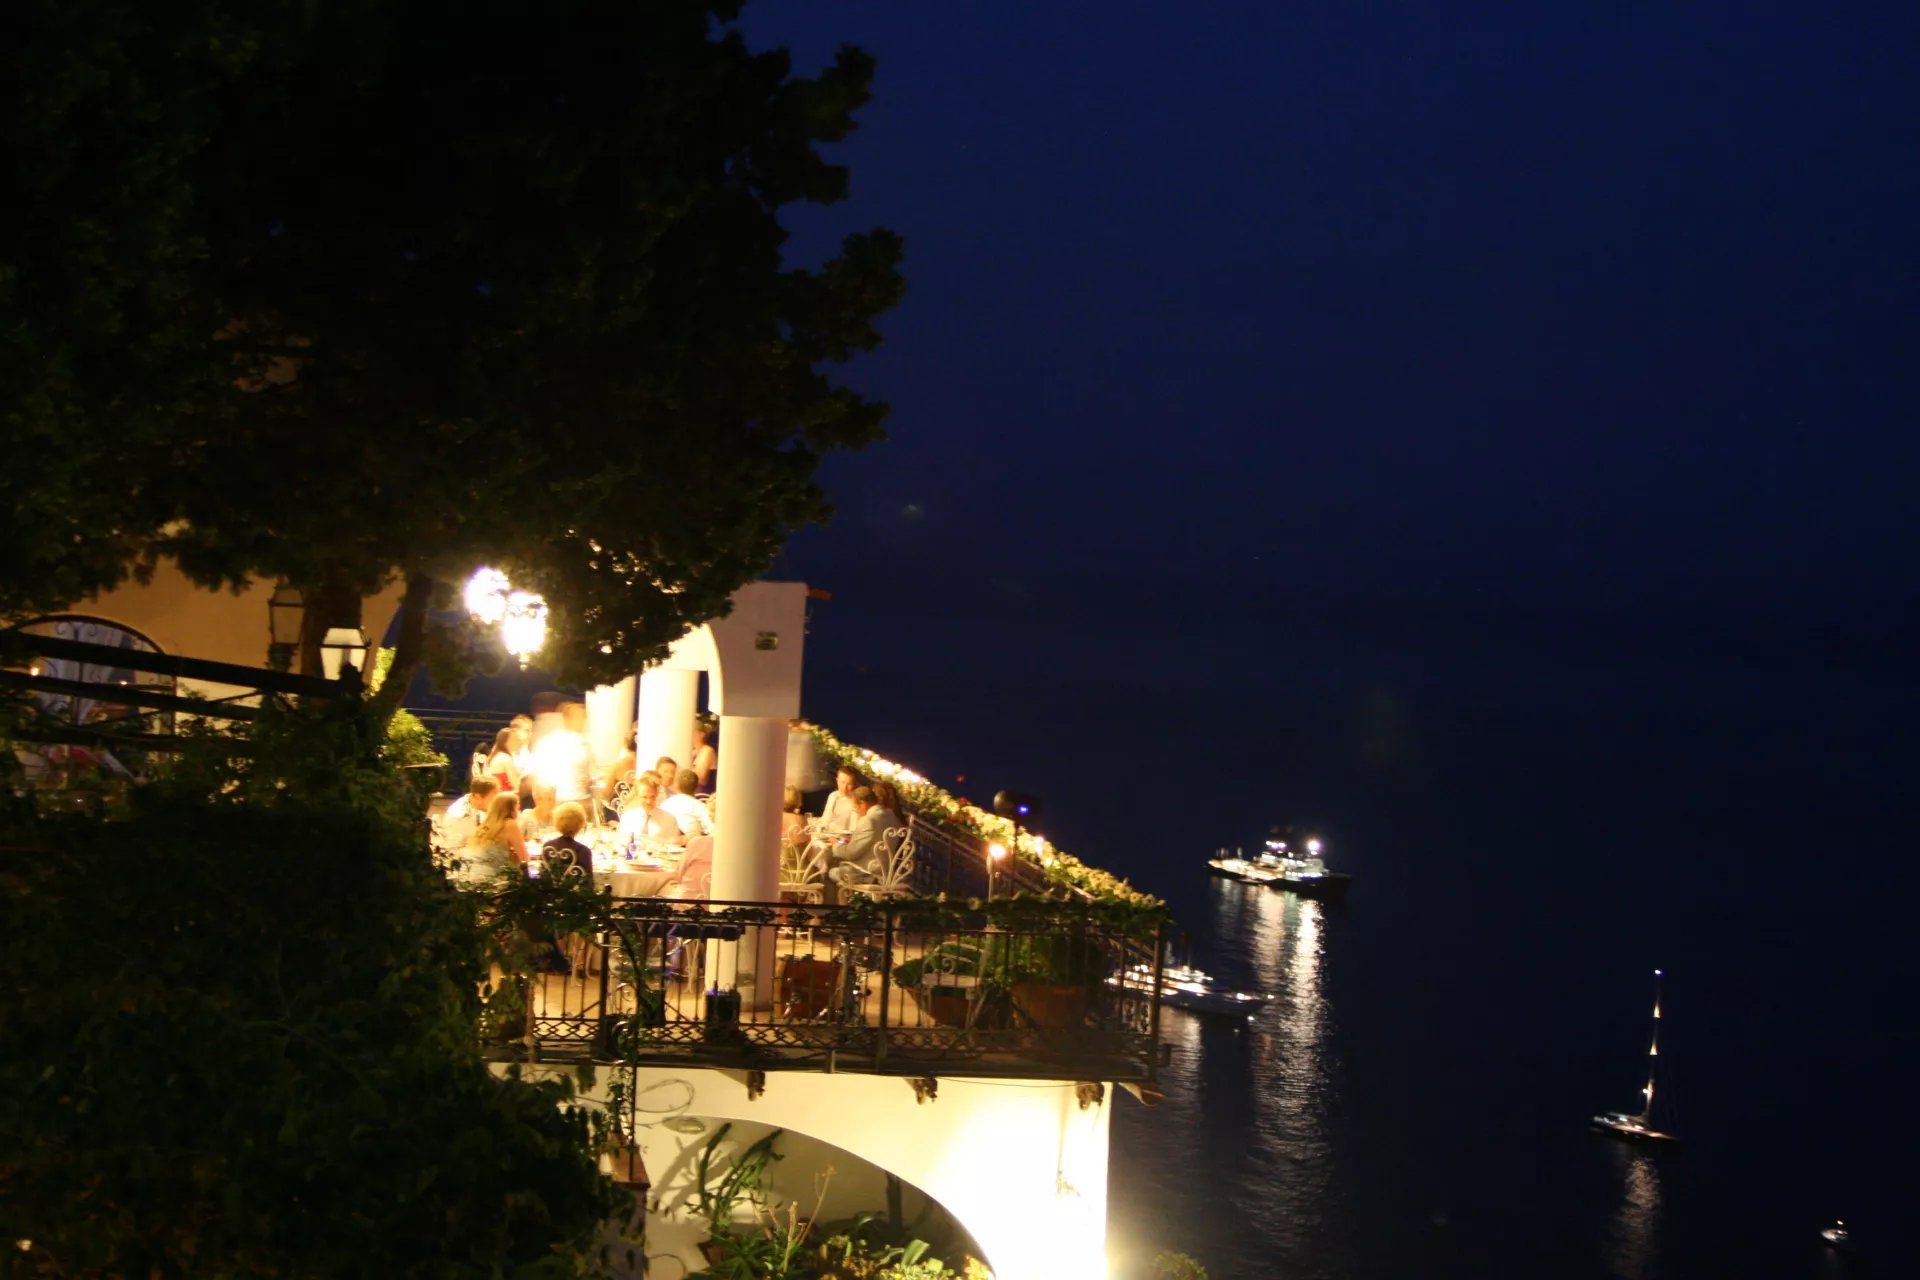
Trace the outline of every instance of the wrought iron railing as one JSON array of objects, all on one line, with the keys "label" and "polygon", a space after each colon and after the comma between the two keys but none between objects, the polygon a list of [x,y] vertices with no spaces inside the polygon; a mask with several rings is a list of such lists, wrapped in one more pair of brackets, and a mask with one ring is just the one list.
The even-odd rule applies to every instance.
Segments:
[{"label": "wrought iron railing", "polygon": [[913,880],[915,891],[928,896],[945,895],[950,898],[1004,898],[1019,894],[1058,898],[1068,901],[1089,901],[1088,896],[1077,889],[1048,880],[1040,870],[1023,860],[1010,857],[995,860],[988,854],[989,843],[975,835],[915,813],[908,817],[917,852]]},{"label": "wrought iron railing", "polygon": [[[836,906],[634,899],[615,901],[592,936],[557,939],[571,970],[524,978],[525,1018],[498,1051],[510,1056],[760,1069],[1128,1081],[1151,1079],[1157,1060],[1158,935],[1136,939],[1086,903],[1041,903],[988,915],[920,901]],[[1146,956],[1153,973],[1126,977]]]},{"label": "wrought iron railing", "polygon": [[444,783],[446,789],[456,793],[464,790],[471,771],[472,758],[476,752],[490,749],[499,730],[508,726],[515,713],[511,711],[408,707],[428,730],[434,749],[449,758]]}]

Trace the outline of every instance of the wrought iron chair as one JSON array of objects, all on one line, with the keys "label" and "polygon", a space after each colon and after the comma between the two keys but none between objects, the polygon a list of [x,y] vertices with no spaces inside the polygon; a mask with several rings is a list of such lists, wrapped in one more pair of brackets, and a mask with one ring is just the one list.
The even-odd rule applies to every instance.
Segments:
[{"label": "wrought iron chair", "polygon": [[889,828],[882,836],[883,851],[878,869],[865,879],[846,878],[839,881],[842,892],[883,899],[909,896],[913,893],[912,878],[916,848],[915,841],[907,827]]},{"label": "wrought iron chair", "polygon": [[823,902],[830,846],[816,838],[803,847],[782,844],[781,852],[780,893],[784,900],[819,904]]},{"label": "wrought iron chair", "polygon": [[[970,1046],[985,1005],[998,994],[987,978],[991,950],[985,937],[949,940],[932,948],[925,954],[917,997],[926,1011],[944,1025],[958,1025],[962,1033],[959,1043]],[[943,999],[960,1001],[959,1016],[940,1007]]]},{"label": "wrought iron chair", "polygon": [[684,859],[679,870],[662,888],[656,896],[667,898],[690,899],[707,899],[710,895],[714,839],[710,836],[700,836],[689,841]]},{"label": "wrought iron chair", "polygon": [[606,799],[602,802],[604,807],[618,817],[630,801],[634,791],[633,779],[622,780],[614,786]]}]

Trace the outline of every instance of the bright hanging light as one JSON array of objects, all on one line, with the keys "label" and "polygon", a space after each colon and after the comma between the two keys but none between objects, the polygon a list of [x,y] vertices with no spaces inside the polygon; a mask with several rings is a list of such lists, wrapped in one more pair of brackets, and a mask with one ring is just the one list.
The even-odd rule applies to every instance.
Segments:
[{"label": "bright hanging light", "polygon": [[464,604],[471,616],[484,625],[499,626],[502,644],[524,669],[531,657],[542,649],[546,643],[548,610],[543,598],[536,593],[515,589],[504,572],[484,565],[473,573],[464,588]]},{"label": "bright hanging light", "polygon": [[1006,846],[999,842],[993,842],[988,847],[988,853],[995,861],[1003,859],[1007,856],[1008,851]]},{"label": "bright hanging light", "polygon": [[511,586],[506,574],[496,569],[484,566],[475,571],[466,584],[464,595],[465,607],[474,618],[487,625],[501,624],[506,615]]},{"label": "bright hanging light", "polygon": [[534,593],[515,590],[505,596],[504,614],[500,622],[502,642],[509,653],[513,655],[523,669],[532,655],[540,651],[546,643],[548,610],[542,597]]}]

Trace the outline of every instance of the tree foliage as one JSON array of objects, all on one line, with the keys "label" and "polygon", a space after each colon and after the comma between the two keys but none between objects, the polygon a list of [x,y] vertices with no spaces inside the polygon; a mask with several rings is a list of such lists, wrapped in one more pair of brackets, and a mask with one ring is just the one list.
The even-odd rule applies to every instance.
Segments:
[{"label": "tree foliage", "polygon": [[136,789],[112,816],[7,813],[0,890],[9,906],[0,959],[0,1240],[33,1242],[11,1260],[24,1276],[569,1276],[589,1257],[593,1230],[620,1195],[597,1173],[590,1116],[566,1106],[566,1086],[497,1079],[479,1059],[477,1030],[489,942],[473,911],[429,863],[417,803],[378,756],[381,733],[363,708],[352,706],[258,723],[246,757],[232,758],[217,738],[198,743],[168,776]]},{"label": "tree foliage", "polygon": [[421,621],[436,592],[488,561],[548,599],[554,637],[542,662],[578,684],[631,672],[763,569],[791,530],[828,513],[813,473],[823,454],[876,440],[883,412],[825,372],[876,343],[875,318],[899,296],[899,241],[884,230],[850,236],[832,260],[809,268],[784,261],[783,208],[842,199],[849,175],[819,152],[848,134],[870,87],[871,59],[849,48],[816,77],[794,76],[785,51],[753,52],[728,25],[739,5],[711,0],[558,0],[533,9],[518,0],[126,3],[112,0],[25,0],[3,66],[17,119],[4,197],[13,215],[0,241],[0,306],[8,329],[0,447],[37,463],[6,480],[5,543],[19,551],[0,608],[49,607],[115,579],[138,554],[164,551],[202,584],[283,576],[322,602],[365,594],[398,573],[410,582],[399,682],[420,662]]}]

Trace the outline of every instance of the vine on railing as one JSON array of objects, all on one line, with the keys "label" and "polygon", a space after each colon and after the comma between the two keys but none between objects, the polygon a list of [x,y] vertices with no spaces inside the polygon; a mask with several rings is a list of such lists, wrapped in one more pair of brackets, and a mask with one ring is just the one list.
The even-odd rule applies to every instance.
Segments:
[{"label": "vine on railing", "polygon": [[1082,862],[1054,846],[1038,833],[1020,830],[1017,845],[1013,823],[952,794],[920,774],[870,750],[843,741],[820,725],[802,722],[823,755],[838,765],[847,765],[862,774],[891,782],[899,791],[903,802],[924,817],[949,825],[983,839],[1002,843],[1022,862],[1038,870],[1049,883],[1082,892],[1097,901],[1129,904],[1137,907],[1163,909],[1164,901],[1131,886],[1126,880]]}]

